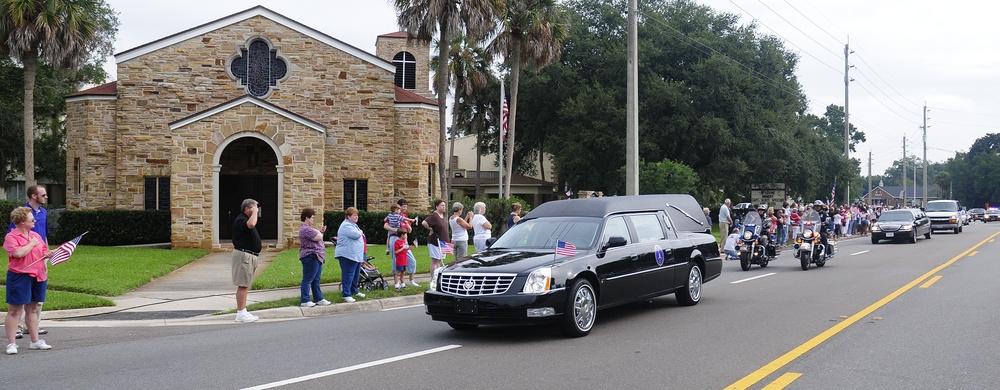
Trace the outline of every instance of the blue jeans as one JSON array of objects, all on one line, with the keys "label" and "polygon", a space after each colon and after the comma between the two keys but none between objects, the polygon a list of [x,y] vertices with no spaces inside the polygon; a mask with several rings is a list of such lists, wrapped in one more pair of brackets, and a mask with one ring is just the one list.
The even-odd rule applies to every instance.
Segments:
[{"label": "blue jeans", "polygon": [[301,294],[300,303],[310,302],[310,289],[313,297],[312,301],[317,302],[324,299],[321,289],[321,279],[323,263],[319,262],[318,258],[316,254],[312,254],[300,259],[302,263],[303,275],[300,290]]},{"label": "blue jeans", "polygon": [[342,271],[342,297],[348,297],[358,293],[358,281],[361,263],[342,257],[337,257]]}]

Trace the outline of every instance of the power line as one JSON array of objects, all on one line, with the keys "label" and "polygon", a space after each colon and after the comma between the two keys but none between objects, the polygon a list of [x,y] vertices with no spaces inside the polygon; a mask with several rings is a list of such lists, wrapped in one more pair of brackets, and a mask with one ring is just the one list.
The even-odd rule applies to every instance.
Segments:
[{"label": "power line", "polygon": [[[815,59],[820,63],[830,68],[834,71],[840,74],[841,70],[836,67],[830,65],[806,50],[800,47],[789,40],[777,32],[777,31],[761,21],[761,20],[755,17],[743,8],[731,0],[729,1],[752,19],[770,30],[777,36],[781,38],[785,42],[793,46],[798,49],[803,53]],[[838,54],[834,53],[834,55],[840,56]]]},{"label": "power line", "polygon": [[786,0],[783,1],[794,10],[815,26],[839,43],[841,41],[837,38],[828,32],[816,23],[806,15],[796,8],[796,7]]},{"label": "power line", "polygon": [[920,123],[916,122],[911,119],[906,118],[906,116],[900,114],[873,95],[862,83],[856,84],[870,94],[878,103],[901,118],[913,124],[920,125]]},{"label": "power line", "polygon": [[[863,72],[857,69],[857,73],[862,77],[870,82],[872,86],[876,88],[884,96],[892,102],[904,110],[909,110],[911,109],[901,104],[890,96],[883,90],[872,80]],[[918,116],[919,116],[919,113],[913,113]]]},{"label": "power line", "polygon": [[[825,49],[839,59],[840,54],[836,53],[814,39],[808,34],[804,32],[795,25],[786,19],[780,14],[775,11],[769,6],[762,1],[758,0],[761,4],[788,24],[804,35],[804,36],[812,41],[821,47]],[[735,5],[735,2],[732,0],[729,1]]]},{"label": "power line", "polygon": [[918,103],[914,102],[901,93],[897,90],[891,84],[881,77],[874,67],[869,64],[865,61],[864,56],[856,55],[856,57],[870,69],[875,75],[877,77],[885,84],[895,92],[906,100],[912,104],[916,106],[922,106]]}]

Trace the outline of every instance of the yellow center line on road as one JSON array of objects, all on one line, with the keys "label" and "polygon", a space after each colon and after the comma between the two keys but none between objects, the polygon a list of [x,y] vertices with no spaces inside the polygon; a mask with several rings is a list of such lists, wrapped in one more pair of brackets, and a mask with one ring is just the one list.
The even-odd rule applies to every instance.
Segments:
[{"label": "yellow center line on road", "polygon": [[800,373],[794,373],[790,372],[784,374],[774,381],[769,384],[762,389],[765,390],[780,390],[786,387],[801,376],[804,374]]},{"label": "yellow center line on road", "polygon": [[954,263],[974,250],[995,238],[1000,232],[997,232],[970,248],[946,262],[933,269],[871,305],[844,320],[753,372],[730,385],[726,389],[740,390],[749,388],[793,361],[861,319],[866,317],[876,310],[884,306],[893,300],[941,270]]},{"label": "yellow center line on road", "polygon": [[979,251],[975,251],[971,252],[968,256],[970,257],[975,256],[978,252]]},{"label": "yellow center line on road", "polygon": [[922,285],[919,287],[923,289],[930,287],[943,276],[937,275],[939,276],[935,276],[928,281]]}]

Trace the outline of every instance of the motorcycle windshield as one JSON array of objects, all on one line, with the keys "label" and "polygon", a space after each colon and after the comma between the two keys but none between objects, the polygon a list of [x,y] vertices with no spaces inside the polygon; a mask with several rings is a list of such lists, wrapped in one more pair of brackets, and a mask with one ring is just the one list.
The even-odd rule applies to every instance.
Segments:
[{"label": "motorcycle windshield", "polygon": [[810,222],[814,224],[818,224],[821,220],[820,213],[814,210],[810,209],[805,211],[801,217],[803,224]]},{"label": "motorcycle windshield", "polygon": [[762,224],[762,220],[760,215],[757,212],[753,211],[755,212],[748,213],[745,217],[743,223],[745,225],[749,225],[751,224],[759,226]]}]

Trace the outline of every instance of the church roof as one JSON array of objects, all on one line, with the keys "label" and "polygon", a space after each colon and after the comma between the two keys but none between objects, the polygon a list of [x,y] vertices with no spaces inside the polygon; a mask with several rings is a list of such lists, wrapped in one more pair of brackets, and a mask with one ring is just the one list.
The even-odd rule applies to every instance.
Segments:
[{"label": "church roof", "polygon": [[173,130],[201,120],[245,103],[251,103],[267,110],[322,133],[326,131],[326,127],[316,122],[258,98],[251,95],[245,95],[184,118],[180,119],[169,124],[170,129]]},{"label": "church roof", "polygon": [[106,97],[110,96],[117,97],[117,90],[116,81],[112,81],[95,87],[83,90],[65,96],[65,98],[69,100],[84,99],[91,97]]},{"label": "church roof", "polygon": [[412,103],[427,104],[431,105],[436,106],[438,105],[437,101],[423,96],[411,91],[402,88],[396,85],[395,90],[395,99],[396,103]]},{"label": "church roof", "polygon": [[391,72],[395,72],[395,67],[392,63],[377,56],[343,42],[310,27],[275,12],[263,6],[254,7],[192,28],[116,54],[115,53],[116,63],[121,63],[178,43],[203,35],[216,30],[257,16],[261,16],[312,38]]},{"label": "church roof", "polygon": [[399,32],[394,32],[380,35],[377,37],[396,38],[409,38],[410,36],[407,32],[403,31],[397,31]]}]

